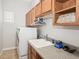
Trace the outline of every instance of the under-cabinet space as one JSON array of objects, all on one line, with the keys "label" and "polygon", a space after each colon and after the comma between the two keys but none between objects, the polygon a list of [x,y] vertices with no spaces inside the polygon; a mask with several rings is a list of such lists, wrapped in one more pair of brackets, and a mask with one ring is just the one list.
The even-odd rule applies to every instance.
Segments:
[{"label": "under-cabinet space", "polygon": [[55,19],[57,19],[56,22],[59,23],[71,23],[76,22],[76,18],[75,14],[76,16],[75,10],[76,12],[75,8],[73,9],[69,11],[69,10],[64,12],[58,13],[55,14],[57,18]]}]

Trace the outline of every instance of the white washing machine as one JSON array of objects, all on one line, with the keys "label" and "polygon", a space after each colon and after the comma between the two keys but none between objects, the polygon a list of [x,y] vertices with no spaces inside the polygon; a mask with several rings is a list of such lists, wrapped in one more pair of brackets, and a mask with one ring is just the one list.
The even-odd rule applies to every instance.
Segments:
[{"label": "white washing machine", "polygon": [[29,28],[21,27],[17,29],[17,50],[19,58],[20,59],[27,59],[28,53],[27,55],[28,50],[27,52],[28,48],[28,40],[37,39],[37,28]]}]

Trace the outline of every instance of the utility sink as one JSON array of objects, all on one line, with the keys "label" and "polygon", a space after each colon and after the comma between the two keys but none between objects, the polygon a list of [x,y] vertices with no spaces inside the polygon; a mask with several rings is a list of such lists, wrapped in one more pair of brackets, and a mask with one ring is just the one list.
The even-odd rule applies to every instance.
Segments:
[{"label": "utility sink", "polygon": [[29,43],[33,45],[34,47],[39,48],[40,48],[53,45],[50,41],[46,41],[45,39],[36,39],[34,40],[29,40]]}]

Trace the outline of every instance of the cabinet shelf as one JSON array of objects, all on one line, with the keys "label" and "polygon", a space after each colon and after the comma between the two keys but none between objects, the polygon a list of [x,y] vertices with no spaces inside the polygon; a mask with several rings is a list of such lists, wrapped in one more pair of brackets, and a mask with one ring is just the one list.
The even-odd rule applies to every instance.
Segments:
[{"label": "cabinet shelf", "polygon": [[[79,8],[78,8],[79,4],[78,5],[79,0],[54,0],[55,9],[54,10],[54,20],[55,18],[54,23],[55,25],[64,26],[79,26],[79,14],[78,16],[79,12],[78,10]],[[65,21],[65,19],[66,19],[66,20]]]},{"label": "cabinet shelf", "polygon": [[61,13],[68,11],[72,11],[76,9],[76,5],[66,8],[63,9],[55,12],[56,14]]},{"label": "cabinet shelf", "polygon": [[79,26],[79,23],[77,22],[72,22],[70,23],[57,23],[54,25],[63,26]]}]

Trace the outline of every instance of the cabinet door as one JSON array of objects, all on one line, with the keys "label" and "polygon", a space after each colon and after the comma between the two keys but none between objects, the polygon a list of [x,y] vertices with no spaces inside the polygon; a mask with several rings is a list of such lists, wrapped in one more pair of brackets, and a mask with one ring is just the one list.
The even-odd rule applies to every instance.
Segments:
[{"label": "cabinet door", "polygon": [[28,18],[29,14],[27,13],[25,17],[26,17],[26,26],[28,26],[28,22],[29,16]]},{"label": "cabinet door", "polygon": [[36,56],[32,54],[32,59],[37,59]]},{"label": "cabinet door", "polygon": [[40,3],[36,5],[35,10],[35,16],[37,17],[41,16],[41,3]]},{"label": "cabinet door", "polygon": [[28,45],[28,59],[43,59],[41,57],[36,51],[29,43]]},{"label": "cabinet door", "polygon": [[77,22],[79,22],[79,0],[76,0],[76,12]]},{"label": "cabinet door", "polygon": [[31,13],[31,25],[35,19],[35,8],[36,7],[32,8]]},{"label": "cabinet door", "polygon": [[52,0],[41,0],[42,4],[42,13],[48,12],[48,11],[52,10],[51,6]]},{"label": "cabinet door", "polygon": [[26,25],[28,26],[32,26],[32,24],[35,19],[35,8],[32,9],[32,10],[27,13],[26,18]]},{"label": "cabinet door", "polygon": [[42,59],[38,53],[36,56],[37,59]]},{"label": "cabinet door", "polygon": [[31,48],[30,44],[28,44],[28,59],[32,59],[32,54],[31,56],[32,52],[32,46]]},{"label": "cabinet door", "polygon": [[26,26],[30,26],[31,22],[31,12],[28,12],[26,15]]}]

